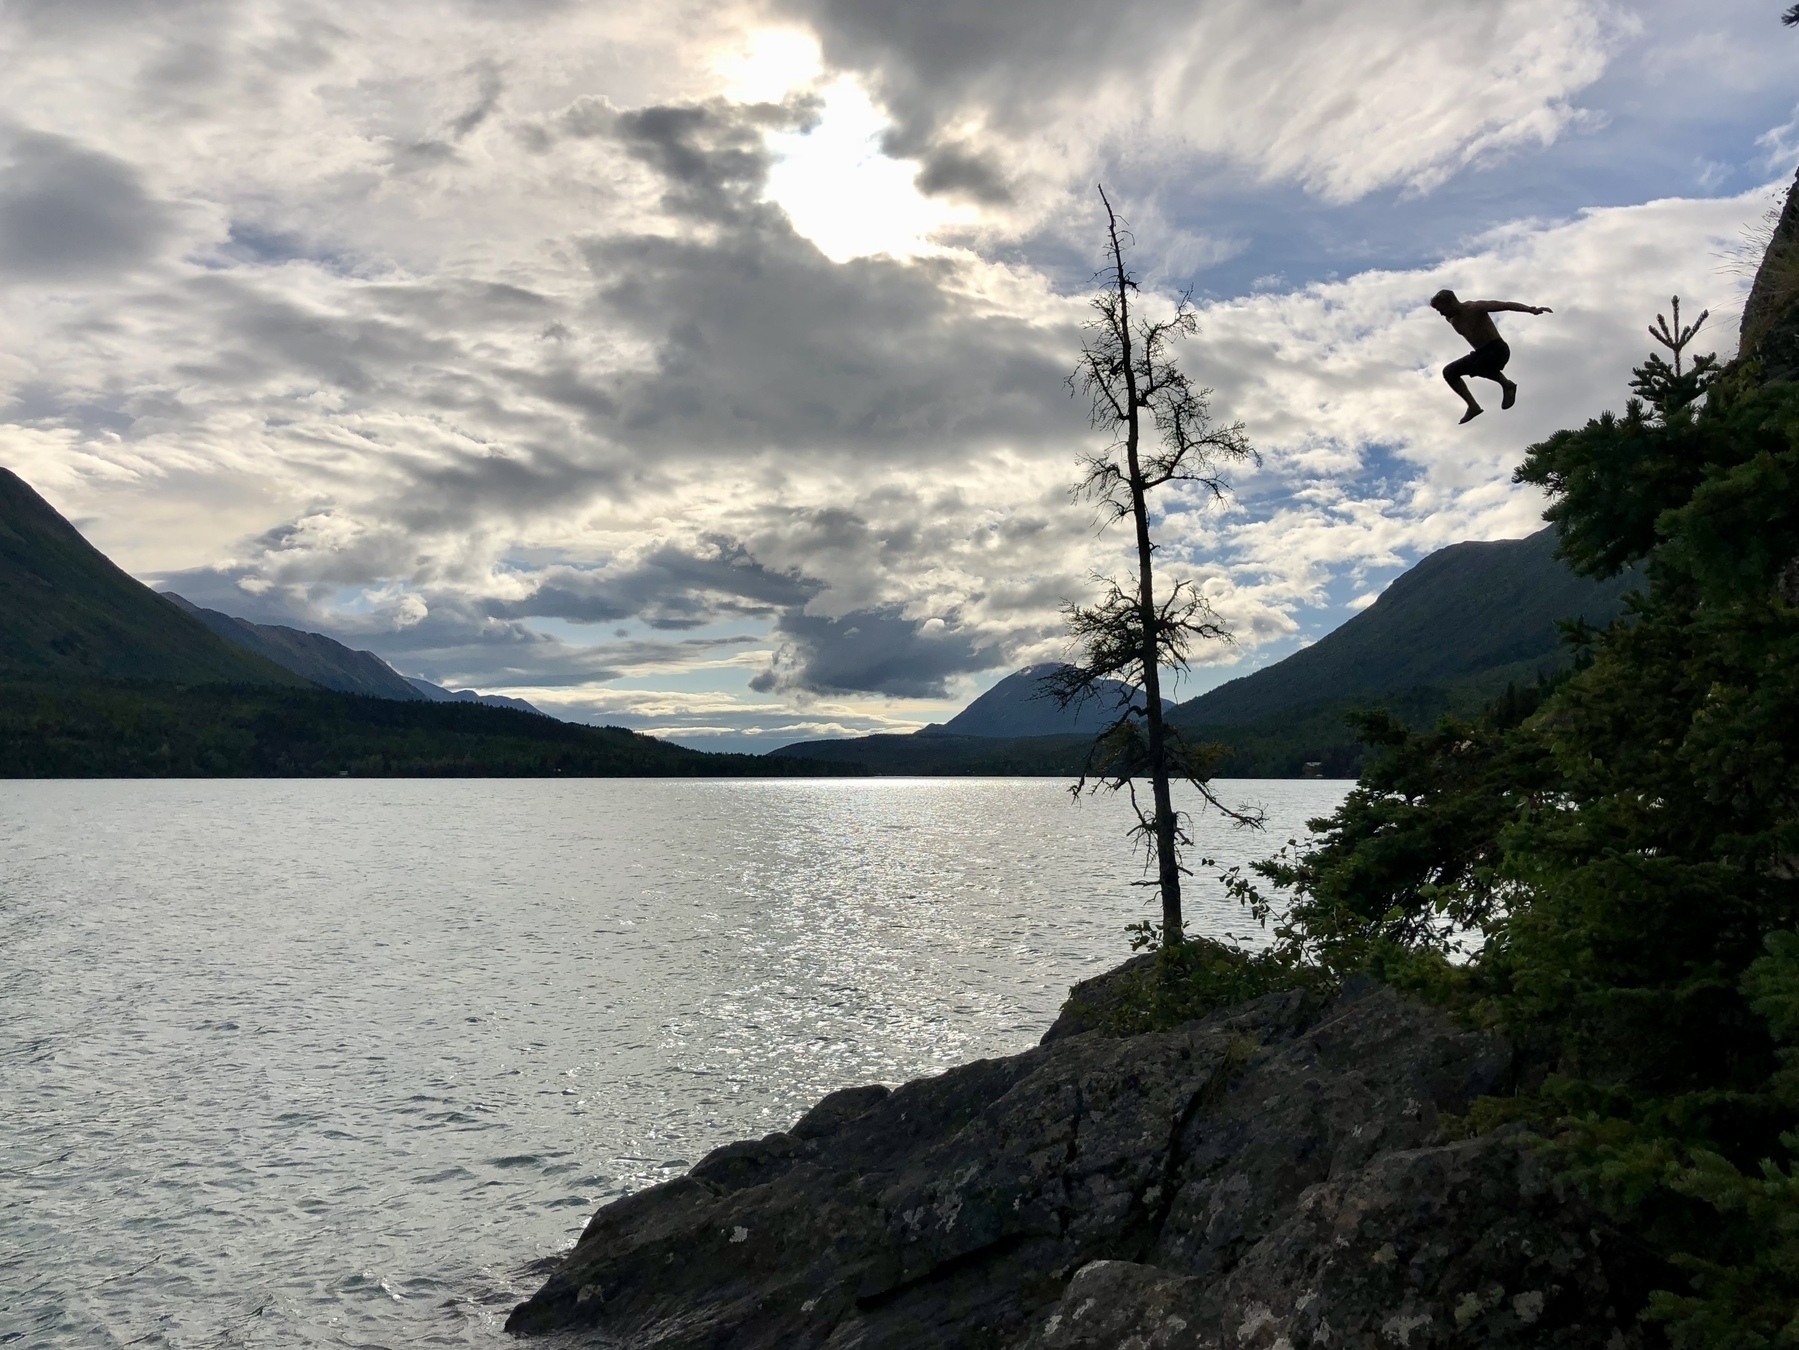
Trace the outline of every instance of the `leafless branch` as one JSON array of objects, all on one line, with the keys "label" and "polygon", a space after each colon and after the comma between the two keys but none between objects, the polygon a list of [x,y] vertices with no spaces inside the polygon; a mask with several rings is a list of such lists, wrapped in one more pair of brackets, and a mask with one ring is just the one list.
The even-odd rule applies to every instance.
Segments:
[{"label": "leafless branch", "polygon": [[[1101,526],[1129,520],[1134,533],[1138,568],[1130,583],[1100,577],[1097,602],[1066,606],[1068,628],[1081,657],[1048,679],[1049,692],[1067,706],[1111,698],[1113,718],[1091,745],[1074,793],[1105,788],[1128,791],[1137,823],[1132,832],[1154,865],[1163,908],[1163,941],[1181,941],[1180,851],[1191,844],[1188,819],[1171,803],[1170,782],[1185,781],[1198,790],[1205,804],[1238,825],[1260,825],[1256,813],[1228,808],[1214,794],[1208,781],[1223,752],[1216,746],[1190,746],[1162,713],[1161,673],[1187,670],[1195,644],[1231,641],[1228,627],[1188,579],[1176,579],[1158,592],[1154,563],[1158,548],[1151,531],[1149,496],[1172,485],[1192,485],[1206,502],[1223,499],[1231,467],[1259,462],[1241,424],[1218,425],[1210,419],[1210,390],[1197,385],[1174,361],[1174,345],[1198,331],[1191,295],[1179,296],[1171,313],[1152,320],[1132,311],[1142,289],[1124,259],[1129,232],[1101,187],[1107,233],[1107,266],[1098,276],[1080,362],[1068,379],[1071,394],[1086,396],[1091,426],[1111,434],[1107,446],[1084,455],[1074,496],[1095,503]],[[1138,783],[1148,783],[1153,801],[1147,808],[1138,796]]]}]

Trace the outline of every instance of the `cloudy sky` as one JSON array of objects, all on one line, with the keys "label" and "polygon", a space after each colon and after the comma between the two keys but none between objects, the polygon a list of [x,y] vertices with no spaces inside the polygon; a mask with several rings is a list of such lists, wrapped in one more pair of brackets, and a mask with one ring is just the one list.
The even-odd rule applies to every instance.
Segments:
[{"label": "cloudy sky", "polygon": [[[1778,0],[1113,0],[9,0],[0,6],[0,462],[24,476],[134,576],[236,615],[321,630],[442,683],[518,694],[555,713],[732,749],[941,721],[1011,668],[1066,653],[1057,611],[1119,556],[1066,491],[1091,433],[1065,387],[1101,236],[1093,184],[1103,180],[1134,228],[1145,285],[1165,296],[1191,287],[1203,317],[1184,359],[1264,455],[1223,509],[1173,511],[1161,524],[1169,565],[1197,578],[1238,635],[1184,686],[1188,695],[1282,656],[1347,619],[1399,571],[1445,543],[1529,534],[1542,503],[1507,480],[1527,443],[1620,401],[1648,321],[1672,292],[1713,311],[1717,349],[1731,351],[1749,238],[1799,159],[1799,33],[1780,27]],[[1466,427],[1435,370],[1461,349],[1424,301],[1439,287],[1554,306],[1554,316],[1506,320],[1523,399]]]}]

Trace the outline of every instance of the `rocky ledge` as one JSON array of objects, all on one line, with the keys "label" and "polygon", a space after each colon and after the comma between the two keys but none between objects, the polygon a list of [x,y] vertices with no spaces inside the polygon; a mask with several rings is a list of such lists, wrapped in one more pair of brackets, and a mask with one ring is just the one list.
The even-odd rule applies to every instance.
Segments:
[{"label": "rocky ledge", "polygon": [[682,1177],[603,1207],[544,1286],[510,1316],[508,1330],[605,1347],[829,1347],[1016,1347],[1020,1350],[1298,1350],[1302,1347],[1633,1347],[1642,1280],[1630,1243],[1558,1186],[1552,1165],[1511,1135],[1444,1141],[1440,1121],[1505,1083],[1507,1048],[1381,986],[1366,986],[1325,1007],[1299,994],[1275,994],[1169,1031],[1115,1038],[1064,1015],[1037,1049],[889,1089],[878,1085],[832,1093],[785,1132],[720,1148]]}]

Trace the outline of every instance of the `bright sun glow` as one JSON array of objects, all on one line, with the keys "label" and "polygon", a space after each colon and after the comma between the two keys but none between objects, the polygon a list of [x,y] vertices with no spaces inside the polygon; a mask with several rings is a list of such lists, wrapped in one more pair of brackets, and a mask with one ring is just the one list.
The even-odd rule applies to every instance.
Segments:
[{"label": "bright sun glow", "polygon": [[913,185],[918,166],[883,155],[879,141],[888,121],[855,81],[841,80],[823,89],[824,109],[820,123],[811,132],[782,134],[769,139],[777,159],[769,178],[768,196],[785,210],[795,227],[835,262],[879,254],[906,257],[941,251],[930,238],[945,227],[974,218],[972,210],[926,197]]},{"label": "bright sun glow", "polygon": [[779,102],[791,92],[815,83],[822,71],[821,56],[817,41],[810,33],[789,29],[764,29],[753,34],[745,45],[722,55],[714,64],[715,73],[723,80],[722,93],[727,98],[739,103]]}]

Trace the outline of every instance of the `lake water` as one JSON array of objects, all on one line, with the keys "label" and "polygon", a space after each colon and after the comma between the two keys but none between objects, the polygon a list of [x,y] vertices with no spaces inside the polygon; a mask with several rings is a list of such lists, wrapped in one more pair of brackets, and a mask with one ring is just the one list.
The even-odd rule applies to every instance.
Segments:
[{"label": "lake water", "polygon": [[[1071,805],[1060,780],[695,781],[623,780],[0,782],[0,1341],[40,1346],[502,1345],[501,1321],[601,1202],[681,1171],[717,1144],[782,1128],[822,1093],[854,1083],[903,1080],[1035,1043],[1071,985],[1128,955],[1122,927],[1148,913],[1118,800]],[[1200,818],[1198,852],[1233,862],[1264,856],[1342,798],[1343,782],[1252,781],[1219,784],[1226,800],[1264,806],[1270,827],[1259,836]],[[1192,929],[1244,931],[1245,919],[1201,876],[1187,905]]]}]

